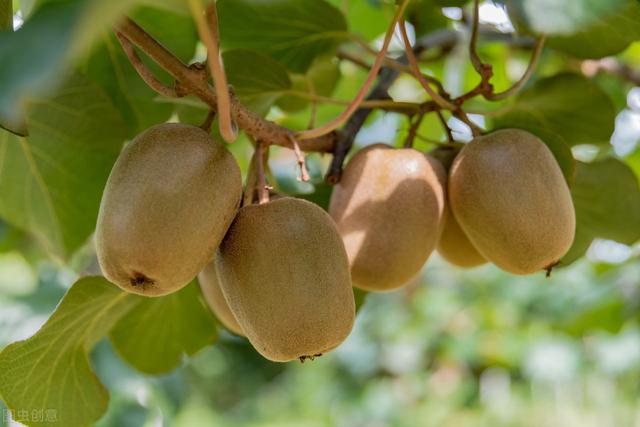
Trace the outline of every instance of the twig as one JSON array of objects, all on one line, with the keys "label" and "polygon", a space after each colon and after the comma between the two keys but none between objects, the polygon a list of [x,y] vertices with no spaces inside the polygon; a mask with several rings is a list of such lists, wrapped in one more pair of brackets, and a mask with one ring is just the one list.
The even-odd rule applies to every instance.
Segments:
[{"label": "twig", "polygon": [[[339,59],[347,60],[355,64],[364,69],[369,70],[372,68],[372,64],[369,64],[366,59],[363,58],[354,53],[350,52],[345,49],[339,49],[336,55]],[[383,58],[383,66],[385,67],[394,69],[401,72],[412,73],[408,66],[388,57]],[[375,52],[376,56],[379,52]]]},{"label": "twig", "polygon": [[[370,99],[368,98],[362,101],[359,108],[380,109],[387,111],[398,112],[406,114],[414,114],[420,110],[421,103],[397,101],[395,101],[388,99]],[[307,92],[292,90],[282,91],[282,94],[296,97],[307,100],[313,103],[324,103],[336,105],[350,105],[350,100],[340,100],[329,97],[311,94]]]},{"label": "twig", "polygon": [[[121,23],[117,25],[116,30],[125,36],[177,80],[184,90],[198,97],[211,108],[217,111],[217,98],[202,71],[187,66],[133,21],[126,17]],[[250,136],[257,140],[264,141],[269,144],[290,147],[289,137],[292,131],[273,122],[265,120],[248,109],[234,97],[231,95],[231,109],[232,119]],[[332,133],[300,142],[300,147],[302,151],[333,152],[336,141],[336,134]]]},{"label": "twig", "polygon": [[203,12],[203,7],[200,0],[189,0],[189,4],[201,39],[207,48],[208,54],[208,58],[207,62],[213,79],[216,92],[220,132],[224,140],[229,143],[234,141],[237,137],[232,121],[231,116],[230,98],[227,81],[222,62],[218,45],[218,30],[216,8],[216,3],[212,1],[207,10],[207,15],[210,21],[208,25]]},{"label": "twig", "polygon": [[[345,125],[339,132],[333,158],[325,179],[327,183],[334,185],[339,181],[342,174],[342,167],[347,154],[351,149],[354,143],[355,137],[365,122],[372,110],[371,108],[359,108],[349,119]],[[376,99],[389,98],[388,89],[395,80],[399,73],[393,69],[384,68],[381,72],[376,86],[367,97],[367,99]]]},{"label": "twig", "polygon": [[291,135],[291,143],[300,171],[300,176],[298,179],[303,182],[307,182],[310,179],[308,171],[306,167],[304,154],[302,152],[296,139]]},{"label": "twig", "polygon": [[403,0],[398,8],[394,17],[388,29],[381,49],[373,65],[365,82],[356,96],[346,110],[337,117],[328,123],[317,128],[296,133],[297,139],[302,140],[321,136],[331,132],[341,126],[351,117],[365,97],[373,83],[382,65],[383,60],[394,33],[396,23],[401,19],[410,0]]},{"label": "twig", "polygon": [[[340,179],[345,158],[351,149],[353,145],[356,135],[361,128],[372,111],[371,107],[360,107],[337,134],[337,140],[332,161],[325,178],[326,182],[332,185],[336,184]],[[421,37],[412,48],[417,56],[428,49],[437,46],[447,47],[448,46],[454,46],[458,41],[459,35],[457,31],[449,29],[442,29]],[[384,67],[380,72],[378,82],[367,97],[366,100],[376,100],[389,99],[388,90],[400,73],[396,70]],[[439,108],[432,100],[422,104],[420,108],[423,112],[435,111]],[[398,62],[404,62],[407,58],[400,58]]]},{"label": "twig", "polygon": [[503,100],[518,93],[526,84],[528,82],[536,68],[546,40],[546,35],[542,35],[536,42],[535,48],[527,68],[525,72],[521,78],[508,89],[499,93],[493,93],[487,94],[486,99],[493,101],[498,101]]},{"label": "twig", "polygon": [[484,64],[477,53],[477,43],[479,28],[479,0],[473,0],[473,14],[471,36],[469,47],[469,51],[470,59],[474,68],[481,78],[481,83],[477,86],[481,89],[480,93],[482,93],[485,98],[489,96],[493,92],[493,88],[489,80],[493,77],[493,67],[489,64]]},{"label": "twig", "polygon": [[258,198],[259,204],[263,204],[269,202],[269,188],[266,183],[266,179],[264,169],[264,162],[265,160],[264,155],[265,151],[263,141],[257,141],[254,156],[255,154],[255,161],[257,177],[257,184]]},{"label": "twig", "polygon": [[115,34],[130,62],[143,80],[148,86],[161,95],[169,97],[179,97],[176,89],[168,86],[159,81],[147,67],[138,55],[132,43],[124,35],[117,31]]},{"label": "twig", "polygon": [[469,127],[474,137],[480,136],[482,133],[482,129],[477,125],[469,119],[468,115],[461,109],[457,109],[459,110],[452,112],[453,115]]},{"label": "twig", "polygon": [[419,114],[415,119],[409,128],[408,135],[406,139],[404,144],[404,148],[412,148],[418,130],[424,118],[424,114]]},{"label": "twig", "polygon": [[400,20],[397,25],[399,25],[405,48],[406,56],[408,60],[414,76],[420,83],[432,99],[442,108],[450,110],[456,110],[458,107],[443,97],[432,89],[420,70],[415,54],[413,51],[407,32],[404,20]]},{"label": "twig", "polygon": [[436,113],[438,117],[447,136],[447,140],[450,142],[454,142],[456,140],[454,140],[452,132],[441,111],[436,111]]},{"label": "twig", "polygon": [[214,119],[215,119],[216,113],[214,110],[209,110],[206,117],[204,123],[199,127],[209,133],[211,131],[211,127]]},{"label": "twig", "polygon": [[254,151],[251,158],[249,165],[245,186],[245,191],[243,197],[242,206],[246,206],[252,204],[254,199],[254,194],[256,190],[257,186],[257,151],[254,146]]},{"label": "twig", "polygon": [[[306,127],[311,130],[315,125],[317,117],[317,111],[318,107],[317,102],[315,99],[311,101],[311,109],[308,126]],[[312,97],[316,97],[316,92],[315,85],[312,79],[307,76],[306,79],[309,88],[309,92]]]}]

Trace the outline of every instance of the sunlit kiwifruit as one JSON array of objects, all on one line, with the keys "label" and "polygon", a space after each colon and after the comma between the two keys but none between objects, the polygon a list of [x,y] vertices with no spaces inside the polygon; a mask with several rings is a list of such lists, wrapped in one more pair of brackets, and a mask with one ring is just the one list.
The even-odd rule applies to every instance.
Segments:
[{"label": "sunlit kiwifruit", "polygon": [[226,328],[237,335],[244,336],[244,334],[234,315],[228,305],[223,294],[220,284],[215,261],[211,261],[198,276],[198,280],[204,297],[208,305],[216,317],[223,325]]},{"label": "sunlit kiwifruit", "polygon": [[239,168],[230,153],[221,145],[213,141],[205,131],[196,127],[174,123],[157,125],[140,134],[123,150],[111,172],[103,194],[96,230],[96,246],[99,263],[106,278],[129,292],[149,296],[160,296],[176,291],[190,282],[212,258],[216,249],[234,217],[241,198],[241,178]]},{"label": "sunlit kiwifruit", "polygon": [[258,205],[248,205],[240,209],[221,245],[216,261],[222,289],[228,303],[244,333],[258,352],[268,359],[279,362],[318,356],[334,348],[346,338],[352,329],[355,315],[355,306],[347,258],[343,244],[331,218],[318,206],[300,199],[283,198]]},{"label": "sunlit kiwifruit", "polygon": [[446,178],[442,165],[430,156],[413,149],[395,149],[383,144],[375,144],[360,151],[351,159],[344,170],[340,183],[334,188],[329,210],[343,239],[349,257],[354,285],[363,289],[375,291],[386,291],[400,287],[417,275],[435,247],[441,230],[445,198],[443,186]]},{"label": "sunlit kiwifruit", "polygon": [[451,207],[455,217],[475,248],[487,259],[503,269],[516,274],[527,274],[553,267],[567,251],[572,243],[575,231],[575,213],[569,189],[559,166],[548,147],[537,137],[523,130],[507,129],[476,138],[462,149],[451,167],[448,189]]}]

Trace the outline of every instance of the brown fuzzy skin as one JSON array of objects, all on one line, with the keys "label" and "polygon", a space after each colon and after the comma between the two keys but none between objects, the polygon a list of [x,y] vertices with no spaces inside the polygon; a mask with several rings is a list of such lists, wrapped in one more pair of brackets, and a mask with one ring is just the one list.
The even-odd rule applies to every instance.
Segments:
[{"label": "brown fuzzy skin", "polygon": [[545,269],[553,265],[567,252],[573,241],[575,232],[575,213],[570,192],[560,168],[548,147],[534,135],[516,128],[498,131],[475,139],[463,148],[451,168],[449,182],[449,198],[453,213],[471,242],[484,257],[506,271],[516,274],[528,274]]},{"label": "brown fuzzy skin", "polygon": [[329,210],[337,225],[344,242],[349,258],[354,286],[371,291],[389,291],[402,286],[418,274],[434,249],[440,235],[445,201],[444,184],[446,180],[446,174],[440,162],[414,149],[394,149],[384,144],[375,144],[360,151],[350,160],[343,173],[340,183],[334,188]]},{"label": "brown fuzzy skin", "polygon": [[213,141],[207,133],[197,127],[173,123],[153,126],[139,135],[123,150],[111,172],[103,194],[96,230],[96,246],[99,263],[106,278],[128,292],[148,296],[161,296],[177,291],[191,281],[211,259],[237,211],[242,191],[240,170],[232,155],[221,145]]},{"label": "brown fuzzy skin", "polygon": [[198,276],[198,280],[204,297],[208,305],[216,317],[223,325],[227,329],[237,335],[244,336],[242,330],[230,308],[226,300],[222,291],[214,260],[208,264]]},{"label": "brown fuzzy skin", "polygon": [[216,260],[222,289],[228,303],[246,336],[259,353],[269,360],[282,362],[324,354],[338,345],[350,334],[355,316],[355,304],[345,249],[332,220],[322,209],[312,203],[299,199],[283,198],[260,205],[250,205],[242,207],[222,243]]},{"label": "brown fuzzy skin", "polygon": [[470,241],[451,212],[450,208],[447,207],[445,211],[443,231],[437,245],[437,250],[444,259],[453,265],[464,268],[473,268],[485,264],[487,261],[477,250]]}]

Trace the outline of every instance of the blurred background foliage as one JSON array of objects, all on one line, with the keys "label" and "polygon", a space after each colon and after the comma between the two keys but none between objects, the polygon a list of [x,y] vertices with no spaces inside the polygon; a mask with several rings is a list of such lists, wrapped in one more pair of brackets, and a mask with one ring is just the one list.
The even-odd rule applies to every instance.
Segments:
[{"label": "blurred background foliage", "polygon": [[[401,291],[367,296],[350,338],[334,352],[306,363],[275,364],[262,359],[246,341],[221,330],[217,344],[205,348],[168,375],[143,375],[122,361],[108,341],[102,341],[92,353],[91,362],[112,396],[107,413],[98,426],[334,426],[637,426],[639,422],[640,332],[637,252],[598,241],[586,258],[550,277],[513,277],[489,265],[468,272],[452,267],[434,254],[422,276]],[[41,259],[28,261],[29,254],[12,248],[0,254],[0,346],[28,337],[45,321],[76,274]],[[12,230],[3,225],[3,244],[11,240]]]},{"label": "blurred background foliage", "polygon": [[[91,364],[111,395],[107,412],[96,425],[103,427],[166,426],[640,426],[640,262],[637,176],[640,172],[640,88],[637,82],[606,69],[607,64],[621,63],[637,74],[640,61],[640,5],[634,0],[582,0],[571,3],[584,9],[564,11],[565,2],[511,0],[507,10],[502,2],[482,1],[480,21],[491,34],[481,39],[480,55],[494,66],[496,90],[506,90],[523,72],[531,55],[522,36],[512,36],[516,26],[522,32],[553,31],[532,82],[518,99],[490,105],[480,100],[468,104],[473,119],[488,129],[507,126],[535,127],[542,116],[548,142],[572,185],[589,184],[582,238],[569,266],[553,272],[552,278],[511,276],[490,265],[467,271],[450,266],[434,253],[420,277],[399,292],[363,296],[354,332],[335,352],[305,363],[273,364],[261,358],[248,343],[216,326],[199,338],[212,343],[186,358],[176,368],[152,364],[162,358],[162,347],[138,353],[164,375],[143,375],[140,366],[115,349],[117,340],[101,340],[91,353]],[[0,348],[33,335],[46,321],[78,275],[98,273],[90,238],[103,184],[122,143],[151,124],[167,120],[201,124],[208,110],[195,99],[168,100],[153,93],[138,77],[107,30],[110,19],[137,4],[131,16],[186,61],[205,57],[181,1],[50,1],[14,0],[14,26],[25,30],[0,36],[0,123],[16,131],[28,124],[30,144],[56,211],[50,218],[41,193],[25,197],[25,183],[32,181],[21,144],[2,151],[5,167],[0,172]],[[319,0],[272,2],[302,20],[336,32],[338,38],[323,46],[302,46],[299,53],[265,49],[264,35],[277,39],[277,32],[260,32],[273,23],[259,15],[240,13],[249,0],[219,0],[222,39],[229,78],[244,103],[270,119],[297,130],[307,128],[312,113],[321,124],[337,115],[345,105],[308,102],[312,94],[348,101],[366,77],[366,69],[334,56],[342,50],[373,59],[359,48],[363,41],[377,48],[393,12],[393,3],[379,0],[332,0],[331,21],[295,5],[320,4]],[[427,53],[424,71],[436,76],[454,96],[472,88],[480,81],[468,61],[468,3],[463,0],[415,0],[408,16],[416,39],[443,31],[455,31],[453,42]],[[327,205],[331,189],[321,182],[330,158],[315,154],[308,157],[312,183],[298,183],[293,153],[274,146],[269,162],[277,190]],[[374,112],[355,141],[358,147],[381,141],[401,145],[407,136],[409,121],[399,113]],[[428,115],[419,128],[416,149],[430,150],[446,137],[435,115]],[[423,102],[428,98],[413,78],[402,75],[389,91],[395,101]],[[245,136],[230,147],[245,174],[253,148]],[[81,114],[79,120],[45,111],[37,97],[52,99]],[[469,140],[469,129],[454,118],[447,119],[458,140]],[[30,54],[44,37],[52,48],[47,56]],[[47,162],[50,154],[75,173],[70,177]],[[624,171],[617,176],[599,161],[615,161]],[[2,147],[19,139],[0,130]],[[399,55],[403,47],[394,39],[391,55]]]}]

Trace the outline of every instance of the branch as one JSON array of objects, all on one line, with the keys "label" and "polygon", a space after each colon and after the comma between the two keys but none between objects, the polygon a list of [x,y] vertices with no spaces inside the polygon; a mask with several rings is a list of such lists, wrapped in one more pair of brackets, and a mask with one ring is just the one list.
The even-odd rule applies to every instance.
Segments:
[{"label": "branch", "polygon": [[[325,179],[328,184],[336,184],[341,179],[343,164],[346,156],[352,147],[357,134],[364,124],[369,115],[373,110],[370,108],[360,108],[351,116],[340,132],[338,132],[338,140],[334,152],[333,158]],[[395,70],[383,67],[377,84],[367,97],[367,99],[389,99],[388,90],[400,73]]]},{"label": "branch", "polygon": [[403,0],[398,8],[394,17],[386,33],[382,48],[378,54],[366,80],[358,93],[346,110],[337,117],[328,123],[315,129],[299,132],[296,135],[298,140],[308,139],[320,136],[331,132],[341,126],[351,117],[365,97],[367,92],[372,85],[381,67],[395,29],[396,24],[402,19],[405,10],[410,0]]},{"label": "branch", "polygon": [[456,110],[458,107],[452,104],[449,100],[444,98],[430,87],[429,83],[420,70],[415,54],[413,51],[407,32],[404,20],[400,20],[399,25],[404,44],[407,59],[408,59],[413,75],[419,82],[432,99],[442,108],[450,110]]},{"label": "branch", "polygon": [[479,30],[479,0],[473,0],[473,12],[471,36],[469,47],[469,51],[470,59],[474,68],[481,78],[481,82],[478,86],[478,93],[480,93],[486,98],[493,93],[493,87],[490,82],[490,80],[493,76],[493,67],[489,64],[484,64],[477,53],[477,42]]},{"label": "branch", "polygon": [[491,93],[486,95],[487,100],[498,101],[503,100],[519,92],[524,87],[531,77],[536,68],[547,37],[543,34],[536,42],[535,48],[530,61],[526,70],[522,77],[508,89],[499,93]]},{"label": "branch", "polygon": [[[339,131],[332,161],[325,179],[327,183],[334,185],[340,180],[345,159],[353,145],[356,135],[364,124],[369,115],[374,110],[366,107],[359,109],[352,115],[343,128]],[[458,42],[460,35],[456,30],[445,29],[435,31],[418,39],[413,48],[414,53],[418,56],[428,49],[436,47],[446,48],[454,45]],[[371,91],[365,100],[376,100],[389,99],[388,90],[392,84],[400,74],[398,70],[384,67],[380,72],[377,85]],[[435,111],[439,108],[432,100],[421,105],[423,112]],[[404,56],[396,60],[401,63],[405,63],[408,59]]]},{"label": "branch", "polygon": [[[157,63],[179,82],[180,87],[199,98],[213,110],[217,112],[217,98],[207,80],[206,72],[196,67],[190,67],[185,64],[129,18],[125,18],[121,23],[116,26],[116,30],[126,37]],[[248,109],[232,96],[230,100],[231,114],[232,118],[237,124],[239,128],[244,130],[251,137],[269,144],[292,148],[290,138],[292,131],[262,118]],[[335,132],[321,137],[300,141],[300,149],[304,151],[333,152],[336,140]]]},{"label": "branch", "polygon": [[424,112],[423,114],[418,115],[411,124],[408,133],[407,137],[404,144],[404,148],[412,148],[418,130],[422,122],[424,117]]},{"label": "branch", "polygon": [[138,55],[132,43],[124,36],[121,33],[117,32],[115,34],[130,62],[147,85],[159,94],[169,97],[178,97],[179,95],[175,89],[166,85],[159,81],[147,67]]},{"label": "branch", "polygon": [[190,0],[189,3],[197,28],[200,38],[206,46],[208,54],[207,62],[214,82],[217,100],[217,109],[220,133],[224,140],[229,143],[234,142],[237,136],[232,123],[230,107],[230,99],[227,81],[223,66],[218,44],[218,36],[216,2],[211,3],[207,10],[207,16],[210,22],[208,24],[203,13],[203,8],[200,0]]},{"label": "branch", "polygon": [[261,141],[258,140],[255,149],[255,164],[257,176],[257,182],[258,188],[257,188],[259,204],[263,204],[269,202],[269,188],[266,183],[265,170],[264,172],[265,153],[269,153],[264,149],[268,150],[268,145],[266,148]]}]

